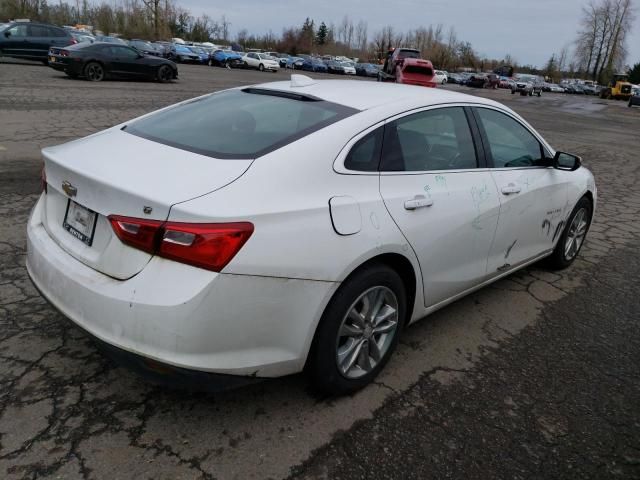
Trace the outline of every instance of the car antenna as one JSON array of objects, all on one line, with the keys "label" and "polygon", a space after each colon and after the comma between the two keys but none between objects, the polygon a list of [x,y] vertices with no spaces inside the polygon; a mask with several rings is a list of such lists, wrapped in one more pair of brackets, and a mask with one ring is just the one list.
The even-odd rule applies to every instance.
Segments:
[{"label": "car antenna", "polygon": [[290,83],[291,88],[297,88],[310,86],[318,83],[313,79],[305,75],[297,74],[292,74],[291,77],[291,85]]}]

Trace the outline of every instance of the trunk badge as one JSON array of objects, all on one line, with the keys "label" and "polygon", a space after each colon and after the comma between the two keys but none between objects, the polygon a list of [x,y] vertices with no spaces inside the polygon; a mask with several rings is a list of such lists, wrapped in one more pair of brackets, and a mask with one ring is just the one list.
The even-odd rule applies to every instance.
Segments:
[{"label": "trunk badge", "polygon": [[62,190],[70,197],[75,197],[77,194],[77,188],[75,187],[69,182],[65,180],[62,184]]}]

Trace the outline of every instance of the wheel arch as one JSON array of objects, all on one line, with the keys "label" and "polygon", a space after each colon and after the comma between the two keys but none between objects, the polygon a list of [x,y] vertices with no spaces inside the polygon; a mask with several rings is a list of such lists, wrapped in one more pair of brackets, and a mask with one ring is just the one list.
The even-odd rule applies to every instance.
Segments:
[{"label": "wheel arch", "polygon": [[[416,296],[422,298],[421,291],[422,286],[420,274],[407,256],[394,252],[386,252],[371,257],[358,264],[340,283],[341,285],[364,269],[372,265],[384,265],[394,270],[399,276],[405,287],[407,298],[407,310],[405,313],[404,326],[407,326],[410,322],[416,309]],[[304,364],[304,369],[306,370],[310,356],[316,344],[317,333],[322,320],[324,313],[337,293],[338,293],[341,287],[337,287],[333,292],[324,307],[321,314],[313,328],[313,333],[308,341],[308,346],[306,350],[306,356]]]}]

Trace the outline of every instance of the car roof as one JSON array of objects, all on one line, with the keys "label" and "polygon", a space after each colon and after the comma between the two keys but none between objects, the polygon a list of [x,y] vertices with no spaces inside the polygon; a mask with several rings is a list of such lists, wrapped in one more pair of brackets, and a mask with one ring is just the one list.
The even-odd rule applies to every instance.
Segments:
[{"label": "car roof", "polygon": [[292,87],[290,81],[272,82],[258,85],[254,87],[312,96],[324,100],[360,110],[366,110],[388,104],[393,101],[406,101],[415,100],[417,106],[424,106],[448,103],[470,103],[490,105],[506,108],[500,104],[488,99],[438,88],[430,88],[390,83],[371,82],[354,80],[314,80],[312,84],[302,87]]}]

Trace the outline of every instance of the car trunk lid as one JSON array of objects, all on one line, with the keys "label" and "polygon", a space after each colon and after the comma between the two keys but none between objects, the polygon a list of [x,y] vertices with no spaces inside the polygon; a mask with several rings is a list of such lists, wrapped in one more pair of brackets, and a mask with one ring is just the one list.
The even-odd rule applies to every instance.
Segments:
[{"label": "car trunk lid", "polygon": [[[251,160],[221,160],[167,146],[127,133],[116,128],[62,145],[43,149],[47,187],[43,222],[51,237],[68,253],[85,264],[101,272],[118,279],[130,278],[145,267],[152,255],[125,245],[116,237],[107,217],[112,214],[151,220],[166,220],[172,205],[215,191],[233,182],[249,168]],[[90,222],[85,232],[82,226]]]}]

